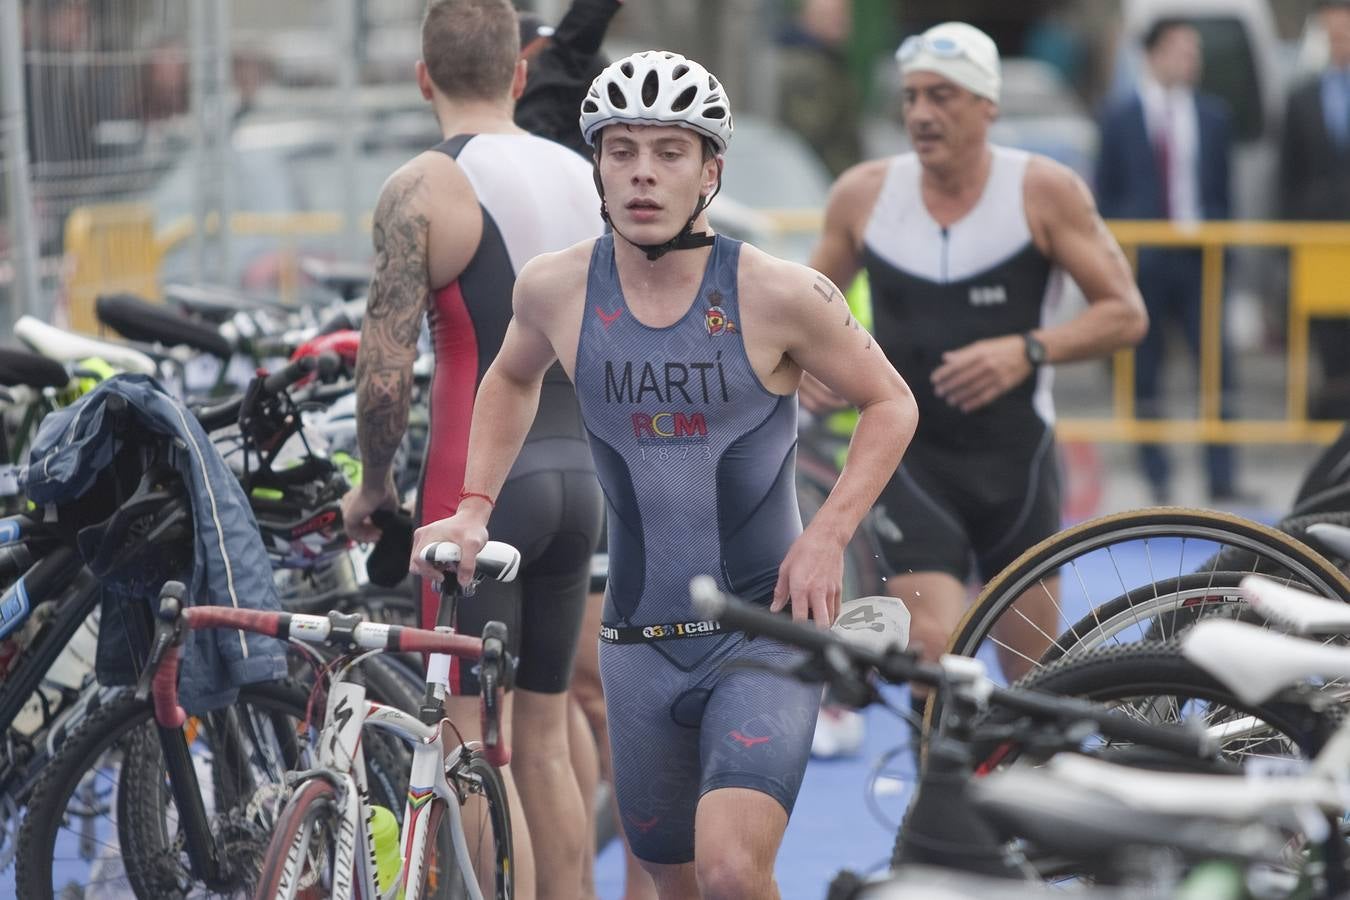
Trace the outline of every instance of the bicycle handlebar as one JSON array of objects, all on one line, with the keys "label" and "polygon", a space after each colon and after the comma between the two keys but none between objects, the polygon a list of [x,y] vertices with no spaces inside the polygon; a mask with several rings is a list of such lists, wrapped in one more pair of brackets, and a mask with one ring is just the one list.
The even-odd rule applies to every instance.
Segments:
[{"label": "bicycle handlebar", "polygon": [[[277,371],[263,377],[256,398],[260,400],[274,396],[311,373],[322,364],[329,367],[337,365],[336,360],[324,361],[321,357],[307,356],[293,361]],[[215,405],[196,409],[195,415],[205,431],[210,432],[237,422],[244,403],[250,397],[250,391]]]},{"label": "bicycle handlebar", "polygon": [[[842,654],[854,670],[874,668],[884,680],[892,682],[912,681],[934,687],[951,687],[954,681],[943,667],[922,663],[913,652],[896,648],[881,652],[852,643],[831,632],[794,622],[786,616],[773,614],[722,592],[711,577],[703,576],[691,580],[690,593],[698,613],[750,634],[756,634],[808,650],[820,656]],[[1215,740],[1197,728],[1148,725],[1085,700],[1014,688],[1004,688],[993,685],[982,675],[983,684],[972,686],[987,697],[988,702],[1047,721],[1091,721],[1106,738],[1129,741],[1189,757],[1212,757],[1217,748]],[[830,666],[822,667],[826,680],[831,676]]]},{"label": "bicycle handlebar", "polygon": [[[146,672],[150,678],[157,722],[164,728],[180,728],[186,716],[178,701],[177,679],[182,642],[187,631],[223,627],[279,638],[315,643],[341,640],[356,648],[410,652],[443,653],[473,661],[485,656],[485,640],[464,635],[362,621],[361,616],[332,613],[326,616],[209,606],[183,607],[184,585],[168,581],[160,593],[159,621]],[[504,690],[510,686],[509,658],[505,652],[505,626],[497,622],[501,629],[490,634],[496,664],[491,666]],[[509,748],[486,747],[488,752],[509,757]],[[143,698],[147,690],[143,687],[137,694]]]},{"label": "bicycle handlebar", "polygon": [[[504,582],[513,581],[518,573],[521,561],[520,552],[510,544],[488,540],[478,554],[475,564],[476,577],[489,578]],[[446,572],[460,562],[462,551],[458,545],[448,541],[437,541],[426,545],[421,552],[422,559]]]}]

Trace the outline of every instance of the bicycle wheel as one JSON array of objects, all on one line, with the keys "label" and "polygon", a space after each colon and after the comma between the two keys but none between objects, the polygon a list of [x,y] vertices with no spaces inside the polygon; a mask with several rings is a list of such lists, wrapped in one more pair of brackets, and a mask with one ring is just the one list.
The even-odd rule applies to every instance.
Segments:
[{"label": "bicycle wheel", "polygon": [[[497,769],[478,750],[470,752],[464,751],[447,766],[447,779],[460,800],[459,812],[466,836],[470,858],[474,861],[478,887],[484,898],[508,900],[514,896],[514,865],[509,812],[504,784]],[[469,895],[461,880],[455,879],[449,896],[459,900]]]},{"label": "bicycle wheel", "polygon": [[[1245,767],[1254,760],[1311,760],[1339,728],[1343,717],[1339,699],[1313,690],[1289,692],[1261,703],[1248,704],[1237,699],[1227,687],[1181,655],[1176,641],[1101,647],[1059,660],[1017,682],[1019,688],[1078,697],[1105,704],[1128,717],[1157,726],[1199,722],[1217,741],[1222,762]],[[1112,743],[1100,737],[1088,742],[1092,750],[1116,761],[1184,771],[1195,768],[1198,761],[1173,758],[1159,752]],[[1046,881],[1075,881],[1083,877],[1082,867],[1063,858],[1039,855],[1033,848],[1024,847],[1029,862]],[[975,758],[983,761],[983,769],[1018,763],[1021,749],[988,742],[973,748]],[[1301,837],[1287,847],[1287,865],[1276,867],[1293,879],[1306,862],[1301,855],[1306,843]],[[988,724],[1009,721],[1015,716],[1002,711],[989,715]]]},{"label": "bicycle wheel", "polygon": [[318,899],[331,895],[336,876],[334,854],[337,837],[341,829],[341,813],[338,806],[336,791],[331,782],[323,778],[308,778],[296,789],[281,813],[266,852],[254,897],[260,900],[276,898]]},{"label": "bicycle wheel", "polygon": [[1258,616],[1250,615],[1240,591],[1240,582],[1249,573],[1219,571],[1193,573],[1144,585],[1092,609],[1062,633],[1040,658],[1040,665],[1048,665],[1064,657],[1106,645],[1119,646],[1139,638],[1153,641],[1168,640],[1202,617],[1225,616],[1259,623],[1265,621]]},{"label": "bicycle wheel", "polygon": [[[1146,509],[1096,518],[1041,541],[989,581],[953,635],[947,651],[971,657],[986,649],[1002,653],[1002,664],[1015,663],[1019,676],[1037,667],[1064,630],[1064,623],[1079,621],[1086,613],[1139,588],[1193,573],[1246,572],[1261,571],[1326,597],[1350,601],[1350,579],[1302,542],[1256,522],[1212,510]],[[1052,605],[1058,623],[1035,622],[1018,607],[1033,598]],[[1021,627],[1027,645],[1019,647],[1000,639],[996,631],[1008,626]],[[1219,563],[1225,553],[1233,548],[1251,555],[1241,567]]]},{"label": "bicycle wheel", "polygon": [[[29,898],[84,896],[93,885],[115,896],[182,898],[190,896],[249,897],[283,792],[284,771],[307,764],[308,757],[297,737],[304,714],[304,692],[291,684],[264,684],[242,689],[236,707],[239,722],[249,724],[226,740],[207,717],[191,719],[179,734],[186,747],[208,819],[205,835],[183,823],[166,779],[160,739],[151,705],[122,690],[86,718],[52,758],[30,796],[27,816],[19,833],[18,895]],[[219,877],[206,884],[191,868],[184,848],[194,840],[215,848],[220,867]],[[218,767],[232,773],[211,772]]]},{"label": "bicycle wheel", "polygon": [[[1121,646],[1102,646],[1062,659],[1019,680],[1017,688],[1078,697],[1110,705],[1131,718],[1157,725],[1200,722],[1218,741],[1222,759],[1241,765],[1255,756],[1310,759],[1318,753],[1344,717],[1335,698],[1314,691],[1290,692],[1261,703],[1249,704],[1237,699],[1227,687],[1183,656],[1176,641],[1145,641]],[[976,755],[988,760],[990,747],[978,750]]]}]

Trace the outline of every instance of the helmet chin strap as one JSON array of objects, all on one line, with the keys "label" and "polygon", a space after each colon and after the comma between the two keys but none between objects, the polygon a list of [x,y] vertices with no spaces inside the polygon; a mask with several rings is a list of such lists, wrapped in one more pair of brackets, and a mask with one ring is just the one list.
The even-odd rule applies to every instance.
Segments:
[{"label": "helmet chin strap", "polygon": [[700,195],[693,212],[679,231],[667,241],[655,244],[644,244],[631,240],[620,231],[610,217],[597,165],[594,169],[594,178],[602,200],[601,213],[603,220],[610,226],[612,230],[626,241],[644,252],[649,261],[656,261],[667,253],[673,250],[695,249],[710,246],[715,242],[715,235],[708,233],[694,234],[692,230],[693,224],[702,211],[705,210],[720,190],[722,182],[722,162],[718,159],[718,181],[712,193],[707,196]]}]

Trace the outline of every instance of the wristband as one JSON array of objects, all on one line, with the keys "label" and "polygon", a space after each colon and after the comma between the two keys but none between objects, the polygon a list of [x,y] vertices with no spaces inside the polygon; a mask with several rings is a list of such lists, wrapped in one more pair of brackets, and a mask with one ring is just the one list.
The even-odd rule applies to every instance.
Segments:
[{"label": "wristband", "polygon": [[469,498],[478,498],[487,502],[491,508],[495,508],[495,501],[488,495],[484,493],[465,490],[461,490],[458,499],[458,503]]}]

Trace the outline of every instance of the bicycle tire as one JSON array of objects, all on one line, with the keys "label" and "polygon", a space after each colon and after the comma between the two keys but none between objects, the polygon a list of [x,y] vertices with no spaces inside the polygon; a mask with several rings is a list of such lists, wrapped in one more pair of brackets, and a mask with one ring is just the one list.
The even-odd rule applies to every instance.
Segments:
[{"label": "bicycle tire", "polygon": [[1066,629],[1041,659],[1042,664],[1049,665],[1066,656],[1114,643],[1118,634],[1129,628],[1143,629],[1145,641],[1167,640],[1202,617],[1227,611],[1235,617],[1243,617],[1238,609],[1245,606],[1239,590],[1240,582],[1248,573],[1218,571],[1191,573],[1144,585],[1096,607]]},{"label": "bicycle tire", "polygon": [[[1183,656],[1176,640],[1099,647],[1062,659],[1019,680],[1015,687],[1116,705],[1130,716],[1159,724],[1158,710],[1174,713],[1165,720],[1178,722],[1208,705],[1207,722],[1220,739],[1221,765],[1242,761],[1234,758],[1248,751],[1267,758],[1274,754],[1312,760],[1341,725],[1345,713],[1338,704],[1314,691],[1286,693],[1261,703],[1248,704],[1237,699],[1227,687]],[[970,752],[983,771],[1018,762],[1023,750],[1002,740],[978,740],[979,732],[990,726],[1008,725],[1018,714],[995,709],[975,722],[976,741]],[[1159,751],[1132,752],[1121,757],[1121,747],[1100,747],[1119,761],[1175,771],[1214,771],[1212,763],[1173,757]],[[1029,864],[1047,881],[1082,875],[1076,863],[1052,853],[1042,858],[1026,846]],[[893,858],[900,858],[903,829],[897,832]]]},{"label": "bicycle tire", "polygon": [[[19,896],[41,900],[64,895],[54,887],[60,862],[55,849],[71,797],[87,783],[118,794],[115,801],[107,803],[109,818],[115,808],[119,819],[113,822],[104,845],[117,850],[129,890],[142,897],[169,898],[186,896],[187,890],[180,883],[187,874],[170,872],[173,860],[159,852],[175,845],[165,822],[166,807],[163,790],[142,790],[139,795],[120,792],[120,776],[97,769],[106,752],[114,749],[122,761],[132,761],[133,768],[160,757],[145,752],[145,747],[158,744],[152,704],[136,700],[130,691],[121,691],[83,720],[53,757],[34,786],[19,837],[17,883]],[[237,881],[246,887],[256,872],[249,872],[249,854],[258,855],[262,846],[252,847],[258,836],[236,809],[214,815],[212,840],[227,850],[219,855]],[[304,705],[297,706],[297,689],[284,684],[259,684],[243,688],[238,703],[302,720]],[[163,770],[154,773],[157,783],[163,786]],[[91,863],[102,867],[107,861],[101,856]]]},{"label": "bicycle tire", "polygon": [[1296,502],[1292,511],[1292,516],[1297,516],[1324,513],[1350,512],[1350,483],[1344,483],[1325,488]]},{"label": "bicycle tire", "polygon": [[[990,580],[962,619],[947,646],[946,653],[973,657],[990,637],[1000,618],[1011,609],[1015,601],[1031,586],[1073,560],[1117,542],[1166,538],[1226,543],[1260,552],[1280,565],[1288,575],[1316,594],[1350,603],[1350,579],[1335,566],[1302,542],[1273,528],[1232,515],[1210,510],[1167,507],[1129,511],[1094,519],[1055,534],[1024,552],[1020,557]],[[939,693],[931,693],[925,713],[926,732],[939,718],[942,702]],[[1212,555],[1207,563],[1217,560],[1222,553]],[[1235,571],[1226,565],[1224,571]]]},{"label": "bicycle tire", "polygon": [[[1119,646],[1102,646],[1060,660],[1021,679],[1015,684],[1020,689],[1077,697],[1103,703],[1149,697],[1184,697],[1214,704],[1218,709],[1233,711],[1256,719],[1288,737],[1305,760],[1316,756],[1344,718],[1337,704],[1314,693],[1287,693],[1259,703],[1246,703],[1237,698],[1229,688],[1181,654],[1177,640],[1153,642],[1149,641]],[[1254,740],[1266,746],[1273,738],[1263,733]],[[1231,757],[1236,751],[1230,747],[1220,751]],[[976,758],[987,758],[988,754],[976,750]],[[1234,740],[1251,740],[1250,734]]]},{"label": "bicycle tire", "polygon": [[[320,777],[307,779],[296,788],[284,808],[270,839],[254,895],[255,900],[268,900],[288,896],[288,887],[293,881],[302,887],[290,889],[289,896],[297,898],[321,897],[321,893],[308,890],[303,884],[304,870],[293,871],[291,862],[300,864],[314,858],[307,850],[295,855],[292,848],[307,835],[311,845],[315,838],[323,840],[326,833],[327,852],[331,854],[340,819],[336,791],[330,781]],[[327,829],[323,827],[325,820],[329,822]]]},{"label": "bicycle tire", "polygon": [[[447,772],[452,787],[461,799],[461,809],[467,805],[469,796],[481,796],[486,805],[486,825],[491,834],[484,834],[480,827],[475,830],[465,816],[464,825],[471,855],[480,861],[486,857],[478,849],[486,838],[493,843],[491,850],[492,872],[477,872],[480,889],[484,897],[493,900],[511,900],[514,896],[514,876],[516,868],[513,852],[510,817],[505,787],[499,772],[479,750],[473,750],[451,762]],[[469,896],[461,883],[456,882],[456,889],[449,894],[456,900]]]}]

